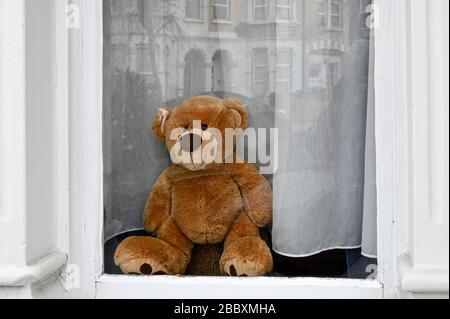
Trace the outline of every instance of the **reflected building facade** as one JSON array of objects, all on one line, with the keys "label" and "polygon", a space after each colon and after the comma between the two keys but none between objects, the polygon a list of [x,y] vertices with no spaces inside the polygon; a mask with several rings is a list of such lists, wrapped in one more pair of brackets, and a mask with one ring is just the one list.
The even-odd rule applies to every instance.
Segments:
[{"label": "reflected building facade", "polygon": [[112,66],[133,71],[147,78],[149,82],[159,81],[162,101],[209,92],[229,92],[274,102],[275,91],[277,98],[288,97],[287,104],[297,104],[312,97],[319,104],[324,102],[316,97],[324,89],[329,89],[337,85],[342,77],[343,58],[350,49],[353,42],[358,38],[367,40],[369,32],[366,26],[367,12],[371,0],[187,0],[183,1],[167,0],[110,0],[111,33],[109,39]]}]

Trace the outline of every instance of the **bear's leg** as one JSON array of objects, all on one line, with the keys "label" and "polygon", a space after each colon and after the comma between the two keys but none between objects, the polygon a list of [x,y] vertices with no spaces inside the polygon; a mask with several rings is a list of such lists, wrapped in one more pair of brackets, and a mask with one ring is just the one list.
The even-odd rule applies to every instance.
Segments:
[{"label": "bear's leg", "polygon": [[266,243],[260,238],[259,229],[250,220],[243,211],[234,222],[225,240],[224,247],[224,251],[220,260],[220,265],[223,272],[232,276],[261,276],[270,272],[273,267],[273,262],[270,250]]},{"label": "bear's leg", "polygon": [[122,242],[117,249],[114,257],[116,265],[120,267],[123,272],[127,274],[134,273],[148,275],[166,274],[173,275],[182,274],[185,272],[190,259],[193,246],[191,242],[185,237],[173,220],[170,218],[163,223],[157,234],[157,238],[151,237],[129,237]]}]

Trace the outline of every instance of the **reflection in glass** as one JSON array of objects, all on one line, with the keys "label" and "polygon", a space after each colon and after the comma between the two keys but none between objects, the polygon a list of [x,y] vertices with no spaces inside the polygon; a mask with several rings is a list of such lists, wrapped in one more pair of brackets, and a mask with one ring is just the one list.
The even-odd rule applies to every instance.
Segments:
[{"label": "reflection in glass", "polygon": [[[361,246],[362,220],[375,217],[363,214],[365,176],[366,114],[370,76],[369,71],[370,31],[367,27],[370,0],[152,0],[104,0],[104,140],[105,194],[105,238],[124,231],[141,228],[145,199],[155,179],[169,163],[168,151],[154,139],[149,130],[153,116],[159,107],[171,107],[191,96],[202,94],[238,97],[249,106],[251,124],[255,127],[276,127],[280,129],[280,166],[274,177],[275,213],[273,233],[274,245],[282,253],[301,256],[336,246],[348,247]],[[367,255],[376,255],[376,244],[363,248]],[[365,224],[375,228],[374,221]]]}]

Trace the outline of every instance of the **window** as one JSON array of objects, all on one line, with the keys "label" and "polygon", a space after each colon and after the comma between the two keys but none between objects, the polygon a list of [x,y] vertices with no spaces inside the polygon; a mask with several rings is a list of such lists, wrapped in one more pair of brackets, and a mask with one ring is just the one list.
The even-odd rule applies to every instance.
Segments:
[{"label": "window", "polygon": [[320,64],[311,64],[309,70],[309,77],[310,81],[321,81],[322,73],[322,65]]},{"label": "window", "polygon": [[150,50],[148,46],[142,45],[138,45],[136,48],[136,72],[142,74],[149,74],[151,70],[150,63]]},{"label": "window", "polygon": [[199,20],[203,19],[203,15],[202,13],[203,9],[203,5],[202,4],[203,0],[186,0],[185,5],[185,14],[186,18]]},{"label": "window", "polygon": [[276,91],[282,94],[287,95],[291,93],[292,64],[292,49],[278,49],[276,59]]},{"label": "window", "polygon": [[266,95],[268,90],[268,72],[269,68],[268,61],[268,54],[267,49],[255,49],[253,53],[253,95],[256,97],[261,97]]},{"label": "window", "polygon": [[332,86],[336,85],[339,79],[339,63],[333,62],[331,62],[327,64],[327,83]]},{"label": "window", "polygon": [[213,0],[213,19],[218,21],[223,20],[228,21],[230,18],[230,0]]},{"label": "window", "polygon": [[342,12],[341,14],[342,6],[342,0],[330,0],[329,9],[330,13],[329,14],[329,27],[335,29],[337,29],[341,27],[341,18]]},{"label": "window", "polygon": [[[102,107],[103,121],[103,195],[99,211],[103,219],[102,266],[105,274],[146,273],[145,268],[123,270],[114,263],[114,253],[121,240],[130,236],[152,236],[143,230],[142,216],[147,198],[156,181],[171,163],[171,151],[158,141],[160,129],[149,134],[149,129],[155,119],[162,121],[166,114],[161,108],[170,109],[197,95],[239,99],[247,106],[251,128],[266,129],[266,137],[275,138],[271,132],[279,130],[279,140],[284,142],[277,155],[279,170],[266,164],[253,162],[258,169],[267,168],[275,170],[266,172],[273,191],[274,222],[269,233],[262,229],[274,252],[286,256],[310,256],[324,250],[326,259],[333,267],[323,267],[325,263],[312,260],[314,272],[308,272],[303,263],[286,264],[274,254],[274,272],[263,275],[277,282],[279,276],[307,276],[365,278],[365,262],[376,266],[376,260],[363,261],[362,272],[347,274],[354,266],[347,264],[346,252],[362,245],[362,235],[375,235],[376,209],[363,214],[365,161],[368,157],[364,155],[366,108],[368,61],[368,49],[350,53],[336,50],[342,46],[349,47],[355,44],[351,28],[359,29],[355,18],[360,13],[356,1],[352,13],[343,15],[340,8],[331,8],[332,1],[322,1],[323,6],[316,12],[324,17],[325,25],[332,24],[331,13],[342,15],[339,19],[345,32],[325,33],[317,38],[314,28],[315,2],[311,1],[300,19],[305,24],[305,28],[293,28],[290,23],[280,23],[282,32],[268,32],[265,23],[235,28],[250,18],[292,20],[296,18],[293,1],[257,0],[233,1],[234,17],[230,13],[231,1],[164,1],[169,7],[163,20],[157,18],[148,8],[154,0],[142,0],[145,4],[142,22],[130,13],[119,16],[107,15],[103,23],[103,57]],[[220,275],[220,262],[210,261],[211,268],[206,269],[193,253],[191,266],[184,271],[171,269],[171,274],[178,271],[184,275],[172,279],[181,282],[191,275],[201,276],[189,280],[209,283],[212,277]],[[233,24],[211,25],[184,22],[185,16],[198,17],[199,5],[209,4],[211,19],[232,19]],[[376,255],[375,238],[370,237],[361,252],[369,256]],[[257,141],[257,146],[249,145],[250,136],[246,136],[244,148],[253,148],[259,155],[264,141]],[[188,204],[175,195],[173,212]],[[226,200],[216,194],[207,194],[220,199],[216,204],[228,207]],[[351,80],[338,82],[343,72],[352,74]],[[119,281],[129,282],[130,276],[117,276]],[[177,14],[176,10],[181,3],[182,15]],[[357,67],[357,72],[340,69]],[[185,130],[188,126],[173,119]],[[213,256],[220,256],[222,247],[216,247],[219,251]],[[152,285],[158,279],[146,278]],[[151,19],[144,29],[141,24]],[[354,254],[362,259],[360,250]],[[362,217],[368,222],[360,223]]]},{"label": "window", "polygon": [[255,21],[262,21],[267,20],[268,16],[268,0],[253,0],[253,17]]},{"label": "window", "polygon": [[327,25],[327,15],[326,0],[316,0],[315,5],[315,22],[316,26],[320,29],[325,28]]},{"label": "window", "polygon": [[325,29],[338,30],[342,28],[342,0],[315,0],[315,20],[316,28],[320,30]]},{"label": "window", "polygon": [[291,21],[292,19],[292,0],[276,0],[276,12],[277,20],[280,21]]},{"label": "window", "polygon": [[115,46],[113,47],[112,48],[112,64],[113,68],[116,68],[124,70],[128,67],[127,62],[127,50],[125,47],[119,46]]}]

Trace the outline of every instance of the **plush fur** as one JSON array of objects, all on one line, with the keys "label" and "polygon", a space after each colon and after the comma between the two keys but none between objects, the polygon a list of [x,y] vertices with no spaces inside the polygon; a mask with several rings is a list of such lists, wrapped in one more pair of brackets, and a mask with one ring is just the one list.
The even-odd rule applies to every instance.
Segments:
[{"label": "plush fur", "polygon": [[[115,255],[115,262],[124,273],[151,274],[184,274],[189,263],[193,244],[211,244],[224,243],[224,250],[220,262],[221,269],[226,274],[233,276],[258,276],[266,274],[272,270],[273,264],[271,251],[260,237],[258,228],[267,226],[272,221],[272,191],[267,181],[252,164],[244,163],[235,163],[225,164],[225,159],[235,155],[224,151],[225,128],[246,128],[248,120],[246,108],[236,99],[223,100],[204,96],[193,98],[170,110],[160,110],[156,116],[152,128],[155,136],[167,145],[169,152],[182,138],[181,134],[176,140],[170,138],[174,129],[183,128],[185,133],[196,132],[192,122],[197,120],[206,125],[202,130],[218,129],[221,133],[222,155],[223,163],[215,163],[196,165],[192,163],[173,164],[165,170],[155,182],[147,201],[144,213],[144,228],[155,237],[130,237],[124,240],[117,249]],[[201,149],[207,147],[208,141],[201,141]]]}]

